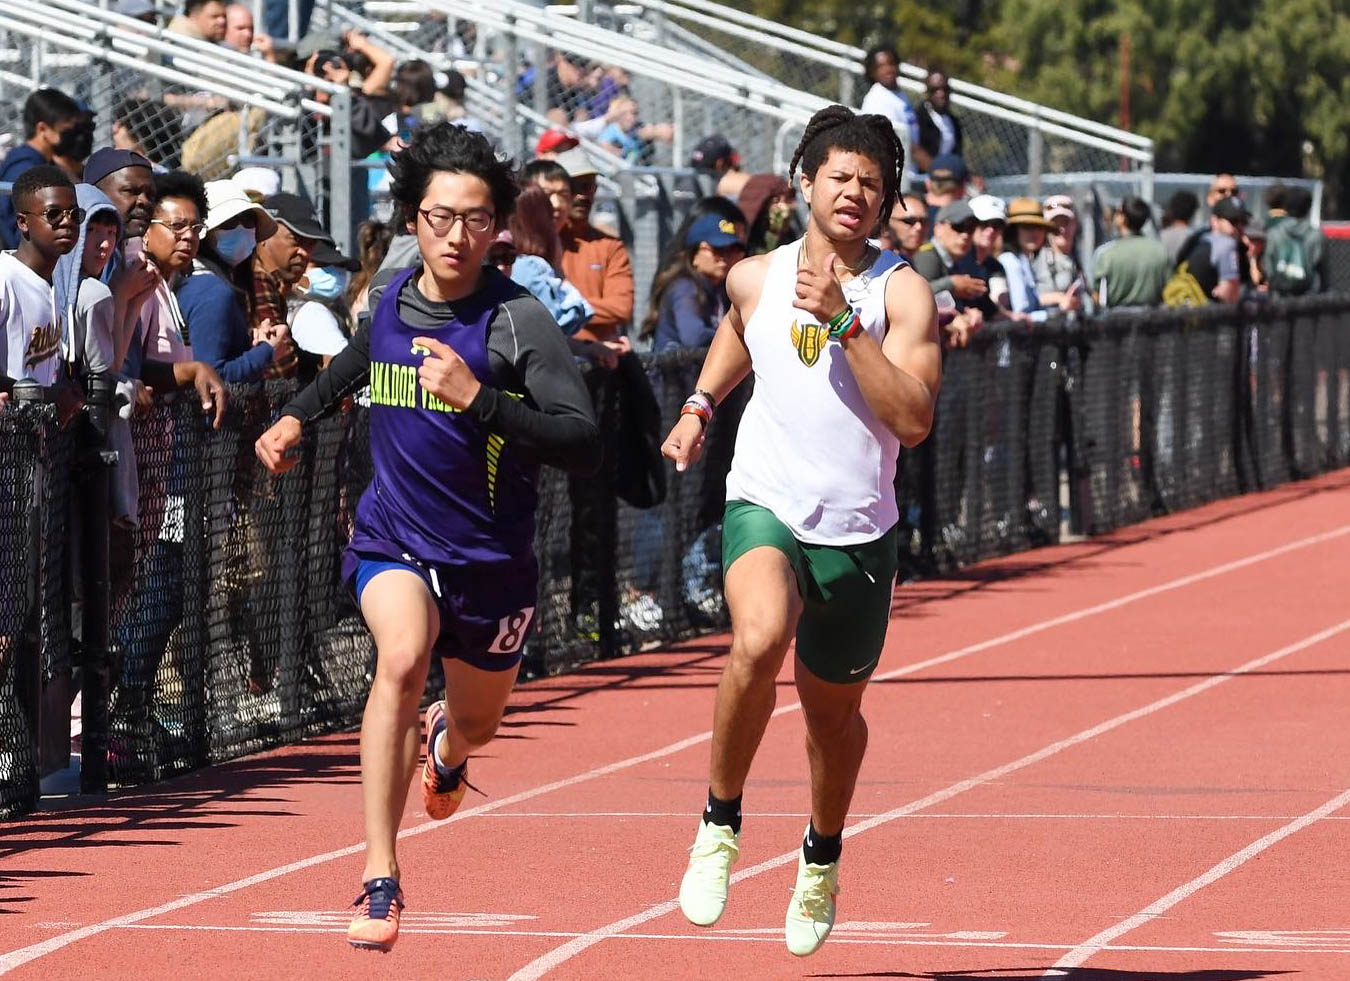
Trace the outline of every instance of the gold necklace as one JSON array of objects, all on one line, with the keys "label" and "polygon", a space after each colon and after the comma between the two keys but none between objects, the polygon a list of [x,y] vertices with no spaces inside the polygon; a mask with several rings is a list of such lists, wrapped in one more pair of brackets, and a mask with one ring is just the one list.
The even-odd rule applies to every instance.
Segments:
[{"label": "gold necklace", "polygon": [[[875,261],[871,253],[873,248],[869,242],[865,247],[861,258],[856,266],[852,266],[839,259],[836,252],[836,261],[848,271],[850,275],[856,276],[864,269],[868,268]],[[803,237],[799,258],[799,269],[810,264],[807,252],[806,239]]]}]

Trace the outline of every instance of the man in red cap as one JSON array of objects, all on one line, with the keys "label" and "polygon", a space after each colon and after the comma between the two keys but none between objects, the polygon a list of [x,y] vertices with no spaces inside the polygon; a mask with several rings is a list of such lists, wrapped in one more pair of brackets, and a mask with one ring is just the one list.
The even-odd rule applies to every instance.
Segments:
[{"label": "man in red cap", "polygon": [[558,155],[579,145],[579,141],[575,136],[560,128],[553,128],[545,131],[538,138],[535,149],[535,157],[541,159],[556,159]]}]

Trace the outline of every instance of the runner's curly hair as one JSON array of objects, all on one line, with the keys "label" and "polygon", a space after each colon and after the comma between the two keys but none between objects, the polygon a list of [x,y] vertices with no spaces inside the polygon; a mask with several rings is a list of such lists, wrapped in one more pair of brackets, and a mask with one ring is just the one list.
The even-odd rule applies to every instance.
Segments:
[{"label": "runner's curly hair", "polygon": [[788,179],[792,183],[799,164],[804,175],[812,180],[832,149],[862,154],[876,162],[881,170],[883,182],[882,198],[878,221],[884,220],[900,197],[904,164],[904,149],[889,119],[877,114],[858,114],[843,105],[831,105],[817,111],[810,119],[790,163]]},{"label": "runner's curly hair", "polygon": [[391,195],[401,206],[408,220],[413,220],[434,173],[443,171],[477,176],[488,185],[492,197],[497,229],[505,228],[519,191],[512,160],[499,158],[492,143],[482,134],[448,122],[442,122],[429,126],[417,127],[407,147],[392,154],[389,169],[392,175]]}]

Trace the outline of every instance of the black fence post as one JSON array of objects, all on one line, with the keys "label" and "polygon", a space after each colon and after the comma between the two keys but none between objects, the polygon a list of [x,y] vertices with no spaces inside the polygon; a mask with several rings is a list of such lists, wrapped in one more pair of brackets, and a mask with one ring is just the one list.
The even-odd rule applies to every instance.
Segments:
[{"label": "black fence post", "polygon": [[109,561],[111,472],[117,461],[117,453],[108,448],[108,432],[113,418],[113,398],[116,382],[110,373],[98,373],[86,377],[86,425],[78,458],[80,512],[82,521],[80,568],[83,579],[82,654],[82,746],[80,781],[82,794],[106,794],[108,786],[107,750],[109,730],[109,698],[111,682],[110,647],[110,608],[111,594]]},{"label": "black fence post", "polygon": [[[24,613],[13,664],[14,688],[20,711],[24,719],[29,745],[21,755],[31,762],[35,801],[41,725],[42,680],[41,647],[41,615],[42,611],[41,580],[41,547],[43,462],[40,458],[34,462],[25,514],[26,518],[23,539],[27,560],[24,564],[25,584],[23,595]],[[17,406],[36,413],[45,400],[45,394],[40,384],[28,379],[15,381],[12,391],[12,399]],[[33,446],[39,445],[35,437]]]}]

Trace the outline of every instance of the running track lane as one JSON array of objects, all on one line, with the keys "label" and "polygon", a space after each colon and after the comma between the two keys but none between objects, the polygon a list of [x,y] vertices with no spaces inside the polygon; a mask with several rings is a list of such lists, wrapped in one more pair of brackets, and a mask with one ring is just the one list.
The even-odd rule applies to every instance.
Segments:
[{"label": "running track lane", "polygon": [[[1045,575],[987,589],[971,587],[970,582],[954,584],[951,597],[939,597],[942,584],[925,584],[919,589],[900,590],[901,605],[917,593],[921,599],[910,602],[923,614],[935,614],[925,618],[921,615],[901,622],[906,634],[904,644],[893,644],[887,664],[893,663],[895,649],[904,649],[912,659],[922,651],[942,650],[937,642],[970,639],[972,631],[981,630],[986,637],[998,627],[1018,623],[1054,621],[1056,616],[1047,616],[1044,621],[1035,621],[1036,614],[1070,610],[1086,596],[1099,601],[1096,605],[1112,603],[1106,596],[1115,587],[1114,596],[1119,599],[1121,585],[1139,586],[1144,582],[1158,583],[1159,571],[1189,573],[1217,566],[1223,569],[1211,578],[1228,577],[1241,570],[1226,568],[1235,559],[1280,547],[1280,543],[1289,543],[1296,535],[1321,532],[1332,526],[1331,519],[1345,515],[1346,494],[1332,481],[1323,481],[1325,494],[1308,497],[1308,484],[1286,494],[1265,495],[1260,499],[1243,499],[1243,506],[1222,506],[1156,523],[1149,529],[1131,531],[1131,536],[1139,539],[1138,544],[1106,551],[1100,541],[1008,560],[1001,564],[1004,568],[1036,561],[1044,563],[1058,560],[1060,567],[1071,566],[1074,572],[1071,584],[1056,581],[1056,569],[1052,564]],[[686,732],[691,712],[688,700],[666,691],[661,674],[653,678],[640,678],[617,689],[621,693],[640,692],[644,703],[652,705],[652,711],[644,720],[666,721],[672,718],[682,720]],[[676,655],[699,669],[680,676],[691,684],[703,686],[694,692],[694,718],[705,718],[707,713],[707,675],[715,676],[716,664],[700,665],[697,659]],[[585,685],[584,679],[559,679],[526,689],[519,700],[524,708],[537,707],[549,701],[556,693],[570,685]],[[608,753],[613,754],[614,727],[602,722],[556,732],[549,730],[542,734],[557,743],[568,740],[553,740],[554,735],[573,736],[605,730],[592,740]],[[308,905],[294,908],[334,908],[333,893],[335,888],[345,897],[345,892],[333,883],[335,870],[314,869],[314,875],[322,873],[321,902],[313,891],[308,892]],[[511,771],[528,770],[532,757],[537,764],[537,751],[546,748],[541,738],[535,747],[504,744],[502,753],[512,764]],[[294,834],[295,819],[279,822],[275,816],[262,816],[261,830],[271,832],[276,824],[281,835]],[[1099,616],[1120,606],[1109,606],[1103,609],[1068,617],[1055,624],[1056,628]],[[589,754],[576,756],[577,764],[584,765],[593,761],[598,754],[595,746],[573,739],[570,747],[589,750]],[[274,871],[252,881],[238,880],[230,891],[263,882],[279,886],[279,875]],[[103,916],[113,904],[106,890],[84,890],[91,893]],[[630,667],[670,664],[671,654],[653,658],[629,659]],[[349,811],[354,788],[342,786],[324,800],[341,800]],[[218,890],[196,893],[188,898],[201,905],[204,913],[211,897],[224,894]],[[875,754],[879,693],[870,696],[869,712],[874,716],[874,750]],[[65,895],[60,897],[62,908],[79,905],[77,894],[67,889]],[[707,747],[700,746],[695,752],[686,754],[699,760],[696,769],[703,770]],[[795,744],[788,755],[796,772],[801,769],[800,751]],[[219,868],[203,868],[199,877],[220,882]],[[332,840],[332,834],[306,835],[306,851],[314,846],[308,842]],[[965,657],[997,649],[976,643],[965,646],[981,648],[961,655]],[[1189,590],[1197,584],[1183,577],[1173,589],[1179,591]],[[436,905],[422,902],[422,909],[460,908],[453,902]],[[664,735],[679,729],[672,725],[652,726],[657,733]],[[550,762],[545,771],[556,774],[558,756],[549,752]],[[354,875],[351,861],[341,871],[345,883]],[[488,805],[504,808],[514,803],[508,799],[497,799]],[[1287,555],[1316,546],[1305,543],[1280,554]],[[678,838],[682,841],[687,836],[686,821],[679,822]],[[1133,599],[1131,603],[1142,603],[1159,594],[1156,589],[1146,596]],[[1194,531],[1167,533],[1169,527],[1197,527]],[[1265,556],[1248,566],[1276,561],[1279,556]],[[591,674],[604,674],[614,670],[614,665],[596,668]],[[507,852],[506,861],[519,863],[521,855]],[[556,826],[540,833],[555,841]],[[675,710],[664,704],[664,699],[675,699],[680,703]],[[303,797],[288,803],[298,811],[304,802]],[[521,748],[533,751],[533,756],[509,752]],[[231,867],[237,867],[237,848],[230,856]],[[514,802],[517,806],[539,794],[530,792],[529,797]],[[298,850],[291,838],[289,852],[292,857]],[[552,791],[576,792],[572,788],[554,787]],[[701,776],[693,776],[691,787],[701,783]],[[675,750],[668,750],[663,757],[680,756]],[[270,754],[260,759],[275,759],[286,754]],[[801,794],[793,793],[799,810],[801,805]],[[697,745],[702,737],[695,735],[689,745]],[[311,827],[316,815],[304,815]],[[256,827],[248,833],[261,841]],[[104,847],[100,857],[117,850]],[[540,713],[540,721],[547,721],[548,710]],[[50,963],[54,969],[65,958],[59,958]],[[208,837],[204,832],[194,835],[194,839]],[[1014,638],[1004,638],[1000,643],[1009,644]],[[639,764],[628,764],[627,769],[639,768]],[[584,774],[585,779],[594,781],[594,775]],[[12,967],[13,959],[1,963]],[[1293,503],[1276,505],[1282,499]],[[424,838],[430,844],[439,839]],[[98,923],[102,930],[110,924]],[[1043,631],[1051,628],[1043,626],[1036,629]],[[31,949],[29,955],[42,953]],[[621,717],[625,714],[621,708],[617,715]],[[677,806],[687,806],[681,799]],[[988,568],[999,569],[998,563]],[[189,781],[179,781],[178,787]],[[605,692],[595,697],[604,698]],[[70,940],[72,931],[65,935]],[[48,866],[59,863],[45,862]],[[1087,556],[1080,560],[1074,556]]]},{"label": "running track lane", "polygon": [[[1060,753],[1068,759],[1081,756],[1080,746],[1117,734],[1124,746],[1119,755],[1130,759],[1136,741],[1144,738],[1156,712],[1185,718],[1192,731],[1197,717],[1202,731],[1210,689],[1229,684],[1234,674],[1261,670],[1319,645],[1336,643],[1341,660],[1345,661],[1347,621],[1331,619],[1345,614],[1343,602],[1333,591],[1317,588],[1330,572],[1345,569],[1344,552],[1329,543],[1295,561],[1292,556],[1263,570],[1252,569],[1215,581],[1186,594],[1172,595],[1138,612],[1165,625],[1156,637],[1148,637],[1147,625],[1133,625],[1124,617],[1103,616],[1077,638],[1071,628],[1055,633],[1052,648],[1011,652],[1021,666],[1036,661],[1042,666],[1033,673],[1050,675],[1050,683],[1035,691],[1025,682],[1008,681],[1006,696],[995,691],[975,700],[956,694],[948,716],[969,719],[984,714],[981,709],[1001,703],[1005,726],[990,732],[991,740],[983,748],[987,758],[1007,760],[1013,747],[1021,749],[1026,738],[1038,746],[1026,754],[893,807],[878,816],[854,822],[847,834],[860,845],[871,834],[882,838],[881,848],[859,849],[852,840],[846,853],[863,852],[857,865],[870,875],[849,874],[851,856],[843,866],[847,908],[867,921],[940,922],[950,932],[979,932],[1016,926],[1028,901],[1036,917],[1013,933],[1026,941],[1072,946],[1083,934],[1072,925],[1099,904],[1114,910],[1127,880],[1118,878],[1132,870],[1141,853],[1127,849],[1097,848],[1081,841],[1092,864],[1080,874],[1064,878],[1065,865],[1074,866],[1051,847],[1041,849],[1042,860],[1030,859],[999,884],[998,895],[1014,902],[1011,908],[995,909],[981,921],[981,886],[991,882],[981,864],[995,864],[1004,853],[986,831],[979,839],[960,838],[967,861],[948,855],[949,862],[976,890],[974,898],[962,889],[948,888],[947,878],[931,874],[927,888],[932,891],[917,905],[911,889],[885,888],[877,901],[869,902],[876,878],[893,868],[896,884],[910,875],[915,857],[933,854],[944,847],[941,837],[910,847],[905,833],[887,825],[936,806],[954,809],[953,797],[990,787],[989,794],[973,794],[976,803],[961,802],[961,809],[979,813],[1003,811],[998,802],[1006,785],[1055,764]],[[512,975],[513,981],[528,981],[538,977],[581,978],[589,976],[650,976],[654,955],[642,945],[607,939],[625,933],[688,934],[672,899],[650,905],[565,942]],[[718,926],[729,933],[779,932],[771,925],[780,916],[797,851],[792,848],[737,871],[733,902],[738,909],[743,901],[751,912],[750,920],[730,912]],[[1101,641],[1113,635],[1144,634],[1142,646],[1130,649],[1129,673],[1143,675],[1137,680],[1116,679],[1105,692],[1086,690],[1101,682],[1079,681],[1056,682],[1070,670],[1080,674],[1096,668],[1109,678],[1115,646]],[[1271,591],[1265,575],[1282,583],[1280,598],[1289,590],[1283,617],[1251,625],[1238,638],[1217,628],[1235,610],[1251,609],[1257,593]],[[1061,802],[1067,788],[1090,781],[1100,768],[1067,763],[1070,773],[1037,790],[1029,804],[1019,801],[1021,810],[1055,809],[1073,811],[1075,806]],[[930,714],[934,704],[915,705],[918,739],[899,739],[895,744],[932,752],[933,734],[948,730]],[[879,744],[892,745],[879,739],[875,700],[867,708],[873,722],[872,753],[855,803],[865,804]],[[1057,728],[1080,711],[1096,720],[1108,719],[1046,744],[1047,728]],[[1076,705],[1060,709],[1050,727],[1040,718],[1050,698],[1074,697]],[[1110,702],[1138,704],[1137,695],[1151,689],[1162,696],[1112,716],[1105,709]],[[864,966],[843,954],[829,957],[826,970],[853,970]],[[1193,796],[1222,812],[1225,801],[1205,795],[1206,780],[1197,780]],[[1151,866],[1181,859],[1155,847],[1148,860]],[[920,764],[927,773],[946,769],[945,760],[927,760]],[[775,739],[767,748],[771,756],[777,747],[801,745],[795,740]],[[742,894],[760,877],[773,882],[746,897]],[[1326,623],[1330,618],[1332,626],[1305,634],[1303,623]],[[1188,684],[1166,676],[1180,673],[1202,674]],[[786,845],[800,832],[800,822],[778,840]],[[1225,761],[1205,760],[1212,772],[1222,773]],[[1223,829],[1226,834],[1241,836],[1245,830],[1235,825]],[[1139,834],[1140,822],[1124,823],[1130,834]],[[1334,728],[1338,716],[1331,712],[1321,721]],[[1170,741],[1167,745],[1174,754],[1186,741]],[[1102,862],[1102,857],[1121,856],[1124,869],[1115,861]],[[1020,710],[1013,703],[1020,683],[1022,695]],[[963,661],[962,667],[976,672],[981,665]],[[754,825],[753,808],[749,808],[747,830]],[[1163,794],[1158,798],[1176,804],[1175,795]],[[888,722],[896,719],[894,709],[883,717]],[[1027,856],[1026,851],[1014,850],[1008,854]],[[1022,961],[1014,960],[1003,967],[1016,967]],[[1179,707],[1194,698],[1195,706]],[[800,801],[804,786],[795,792]],[[861,930],[870,940],[878,937]]]}]

